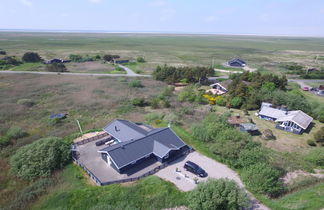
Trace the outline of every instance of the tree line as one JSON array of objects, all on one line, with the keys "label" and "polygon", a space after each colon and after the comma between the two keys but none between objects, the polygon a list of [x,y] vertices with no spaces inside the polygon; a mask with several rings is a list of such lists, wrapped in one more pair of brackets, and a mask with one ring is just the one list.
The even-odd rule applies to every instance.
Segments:
[{"label": "tree line", "polygon": [[200,83],[206,81],[208,76],[212,76],[214,75],[214,71],[212,68],[208,67],[202,67],[198,66],[192,67],[186,66],[188,67],[177,67],[165,65],[163,66],[158,66],[154,72],[153,73],[153,77],[157,80],[164,81],[170,84],[175,83],[182,81],[190,83],[195,83],[199,82]]}]

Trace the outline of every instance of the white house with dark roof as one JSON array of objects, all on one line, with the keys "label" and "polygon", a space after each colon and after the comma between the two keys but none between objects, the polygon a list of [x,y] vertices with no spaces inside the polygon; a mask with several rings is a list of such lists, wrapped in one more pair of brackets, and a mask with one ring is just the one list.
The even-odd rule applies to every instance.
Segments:
[{"label": "white house with dark roof", "polygon": [[277,109],[270,106],[261,106],[261,109],[258,115],[260,118],[277,122],[276,128],[297,134],[301,134],[308,128],[311,123],[313,119],[313,118],[308,115],[305,113],[299,110],[295,111],[290,111]]},{"label": "white house with dark roof", "polygon": [[156,129],[144,124],[138,124],[124,120],[114,120],[103,129],[106,132],[118,141],[118,143],[100,150],[102,158],[107,164],[111,166],[120,173],[122,173],[136,165],[150,158],[154,158],[158,161],[163,162],[167,161],[182,155],[189,151],[190,147],[183,142],[172,130],[171,128],[156,128]]},{"label": "white house with dark roof", "polygon": [[247,64],[245,61],[239,58],[235,58],[227,62],[227,65],[233,67],[240,67],[242,68],[246,66]]}]

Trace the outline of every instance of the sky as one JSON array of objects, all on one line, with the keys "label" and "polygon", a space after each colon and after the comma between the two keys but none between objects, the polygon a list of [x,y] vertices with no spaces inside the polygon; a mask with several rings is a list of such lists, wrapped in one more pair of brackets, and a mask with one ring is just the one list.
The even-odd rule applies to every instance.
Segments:
[{"label": "sky", "polygon": [[0,29],[56,30],[87,30],[121,32],[156,32],[179,33],[204,33],[227,34],[285,35],[304,36],[324,36],[324,0],[0,0]]}]

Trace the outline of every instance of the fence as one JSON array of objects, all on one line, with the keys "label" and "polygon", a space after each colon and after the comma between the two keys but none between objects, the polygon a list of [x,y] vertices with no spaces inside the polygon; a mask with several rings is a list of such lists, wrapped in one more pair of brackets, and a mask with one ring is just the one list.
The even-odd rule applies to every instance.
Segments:
[{"label": "fence", "polygon": [[103,133],[99,135],[85,139],[79,142],[74,143],[77,145],[82,145],[96,140],[100,139],[109,135],[109,134],[105,132],[106,133]]},{"label": "fence", "polygon": [[102,182],[86,167],[76,159],[72,156],[73,161],[83,169],[90,177],[91,178],[92,178],[95,183],[100,186],[101,184],[102,186]]}]

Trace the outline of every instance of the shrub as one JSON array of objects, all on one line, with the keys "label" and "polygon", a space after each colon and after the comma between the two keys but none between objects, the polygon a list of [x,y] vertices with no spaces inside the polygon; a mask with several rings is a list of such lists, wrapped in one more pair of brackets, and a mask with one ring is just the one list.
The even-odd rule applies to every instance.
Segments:
[{"label": "shrub", "polygon": [[307,153],[309,154],[306,154],[305,159],[313,164],[317,166],[323,167],[324,165],[324,147],[313,148],[310,152]]},{"label": "shrub", "polygon": [[112,55],[104,55],[103,58],[103,60],[108,61],[108,62],[112,61],[113,58]]},{"label": "shrub", "polygon": [[26,106],[27,107],[31,107],[36,104],[35,103],[33,100],[29,99],[19,99],[17,102],[17,104]]},{"label": "shrub", "polygon": [[156,121],[157,120],[162,120],[164,116],[163,114],[155,113],[150,113],[145,115],[145,120],[150,124]]},{"label": "shrub", "polygon": [[81,55],[77,55],[71,54],[70,56],[69,54],[69,59],[74,62],[81,62],[82,60],[82,56]]},{"label": "shrub", "polygon": [[307,142],[308,145],[311,146],[316,146],[316,144],[314,140],[310,139],[308,139]]},{"label": "shrub", "polygon": [[63,142],[62,138],[52,137],[40,139],[30,144],[22,147],[18,149],[16,153],[11,157],[10,161],[12,172],[19,177],[28,180],[32,180],[39,177],[45,177],[50,175],[54,170],[59,169],[66,165],[70,159],[70,146]]},{"label": "shrub", "polygon": [[67,70],[66,66],[62,63],[52,63],[54,64],[50,64],[46,66],[46,70],[50,72],[67,72]]},{"label": "shrub", "polygon": [[143,107],[147,105],[147,101],[146,103],[145,99],[141,98],[136,98],[131,100],[131,104],[135,106]]},{"label": "shrub", "polygon": [[282,172],[277,169],[276,169],[265,163],[258,163],[242,170],[241,177],[245,184],[253,191],[259,193],[265,194],[271,197],[278,197],[284,190],[284,188],[280,180],[280,178],[282,174]]},{"label": "shrub", "polygon": [[150,104],[153,109],[158,109],[159,107],[160,99],[156,97],[155,97],[151,99]]},{"label": "shrub", "polygon": [[11,139],[18,139],[26,136],[27,134],[22,128],[18,127],[14,126],[16,127],[12,127],[7,131],[6,136]]},{"label": "shrub", "polygon": [[10,144],[10,138],[7,136],[0,136],[0,148],[3,147],[4,147]]},{"label": "shrub", "polygon": [[27,203],[30,203],[37,199],[40,196],[47,192],[47,190],[50,186],[54,185],[54,180],[49,178],[44,178],[36,181],[29,186],[24,189],[20,192],[18,194],[12,203],[12,205],[7,209],[25,209]]},{"label": "shrub", "polygon": [[41,57],[37,54],[39,53],[29,52],[27,52],[23,55],[22,60],[25,62],[29,62],[33,63],[42,61]]},{"label": "shrub", "polygon": [[139,57],[135,60],[137,60],[137,62],[142,63],[146,62],[145,61],[144,57]]},{"label": "shrub", "polygon": [[287,187],[287,191],[290,193],[296,191],[297,191],[303,188],[308,187],[317,183],[321,182],[321,179],[313,176],[298,176],[297,178],[293,179],[293,181],[289,183]]},{"label": "shrub", "polygon": [[324,127],[320,127],[322,128],[314,134],[314,138],[316,142],[320,144],[324,144]]},{"label": "shrub", "polygon": [[205,210],[220,209],[235,210],[240,209],[244,209],[249,207],[249,200],[247,195],[244,190],[239,187],[235,181],[226,179],[219,179],[217,180],[209,180],[206,182],[199,184],[197,188],[188,194],[188,198],[189,208],[193,210]]},{"label": "shrub", "polygon": [[230,102],[231,106],[231,107],[235,108],[239,108],[242,104],[242,98],[237,96],[233,98],[232,98]]},{"label": "shrub", "polygon": [[266,163],[268,163],[268,151],[265,149],[261,147],[255,147],[251,149],[246,149],[240,152],[239,155],[238,163],[237,163],[236,167],[245,168],[246,168],[259,162]]},{"label": "shrub", "polygon": [[140,80],[133,80],[129,82],[128,85],[129,87],[136,88],[142,88],[143,86]]},{"label": "shrub", "polygon": [[270,140],[275,139],[275,135],[274,137],[272,130],[268,129],[267,129],[263,132],[263,136],[262,137],[267,140]]}]

